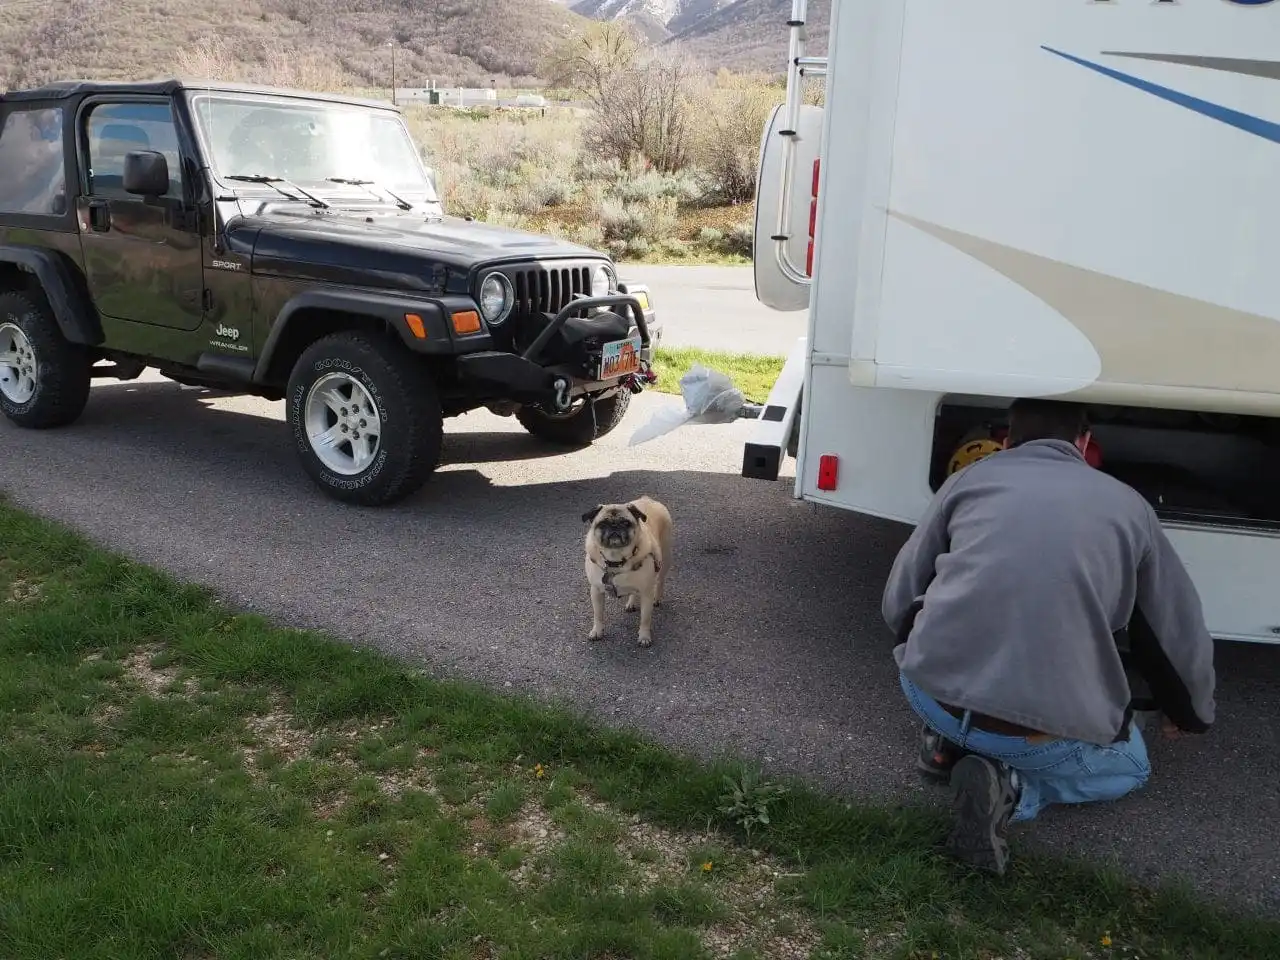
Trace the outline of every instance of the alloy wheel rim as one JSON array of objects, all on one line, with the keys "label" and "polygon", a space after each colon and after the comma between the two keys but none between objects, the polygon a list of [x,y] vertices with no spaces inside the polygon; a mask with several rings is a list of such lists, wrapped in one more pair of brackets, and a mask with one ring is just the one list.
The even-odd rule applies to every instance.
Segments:
[{"label": "alloy wheel rim", "polygon": [[344,373],[328,373],[315,382],[307,394],[304,406],[304,428],[312,450],[325,467],[343,476],[354,476],[364,472],[375,460],[381,447],[381,421],[377,406],[368,390],[354,378]]},{"label": "alloy wheel rim", "polygon": [[0,393],[12,403],[21,405],[30,401],[36,392],[39,365],[29,337],[15,322],[0,323]]}]

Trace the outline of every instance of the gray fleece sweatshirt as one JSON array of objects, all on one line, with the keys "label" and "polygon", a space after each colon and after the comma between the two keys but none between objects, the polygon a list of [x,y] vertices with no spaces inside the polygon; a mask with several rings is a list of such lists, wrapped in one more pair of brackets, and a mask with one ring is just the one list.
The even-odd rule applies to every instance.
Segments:
[{"label": "gray fleece sweatshirt", "polygon": [[1182,728],[1202,732],[1215,720],[1213,643],[1204,622],[1199,596],[1150,505],[1133,489],[1089,465],[1073,444],[1045,439],[996,453],[947,478],[894,562],[883,597],[882,614],[898,636],[910,635],[893,650],[899,667],[907,677],[938,700],[1061,737],[1103,744],[1126,738],[1130,688],[1116,643],[1116,632],[1129,629],[1139,661],[1162,710]]}]

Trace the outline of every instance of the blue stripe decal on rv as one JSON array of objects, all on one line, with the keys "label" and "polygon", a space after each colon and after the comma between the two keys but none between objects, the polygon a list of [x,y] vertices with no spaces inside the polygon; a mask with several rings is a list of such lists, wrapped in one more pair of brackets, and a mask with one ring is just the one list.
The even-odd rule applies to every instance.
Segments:
[{"label": "blue stripe decal on rv", "polygon": [[1154,95],[1175,104],[1273,142],[1280,143],[1280,124],[1247,114],[1185,94],[1051,48],[1043,45],[1043,50]]}]

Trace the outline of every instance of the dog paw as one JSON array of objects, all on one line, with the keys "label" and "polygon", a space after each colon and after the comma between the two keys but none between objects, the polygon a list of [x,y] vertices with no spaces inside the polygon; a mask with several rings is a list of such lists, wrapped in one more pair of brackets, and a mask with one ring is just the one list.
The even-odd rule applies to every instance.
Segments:
[{"label": "dog paw", "polygon": [[628,600],[624,606],[624,612],[636,612],[639,608],[638,602],[633,598]]},{"label": "dog paw", "polygon": [[603,628],[593,628],[589,633],[587,639],[593,642],[602,639],[603,635]]},{"label": "dog paw", "polygon": [[647,648],[651,646],[652,642],[652,638],[651,635],[641,634],[638,638],[638,645],[643,648]]}]

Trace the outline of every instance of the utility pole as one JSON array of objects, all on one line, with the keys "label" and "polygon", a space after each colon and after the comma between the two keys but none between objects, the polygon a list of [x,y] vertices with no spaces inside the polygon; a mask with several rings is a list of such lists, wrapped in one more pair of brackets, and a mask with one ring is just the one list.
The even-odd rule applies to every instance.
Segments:
[{"label": "utility pole", "polygon": [[397,92],[395,63],[396,55],[396,41],[393,39],[388,41],[387,45],[391,50],[391,98],[393,106],[396,105],[396,98]]}]

